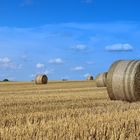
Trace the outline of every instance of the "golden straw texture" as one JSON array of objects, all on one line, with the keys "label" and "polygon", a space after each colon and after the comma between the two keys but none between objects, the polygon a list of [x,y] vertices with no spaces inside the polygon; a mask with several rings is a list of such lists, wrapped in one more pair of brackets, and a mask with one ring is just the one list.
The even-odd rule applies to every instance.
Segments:
[{"label": "golden straw texture", "polygon": [[140,61],[132,60],[125,60],[123,61],[118,61],[113,64],[110,69],[108,73],[107,80],[107,86],[108,94],[110,98],[110,99],[115,100],[119,100],[132,101],[136,101],[140,100]]},{"label": "golden straw texture", "polygon": [[47,84],[48,80],[48,77],[45,75],[39,74],[41,75],[37,75],[35,79],[35,83],[38,84]]},{"label": "golden straw texture", "polygon": [[107,72],[99,74],[96,78],[96,83],[97,87],[106,87],[107,77]]}]

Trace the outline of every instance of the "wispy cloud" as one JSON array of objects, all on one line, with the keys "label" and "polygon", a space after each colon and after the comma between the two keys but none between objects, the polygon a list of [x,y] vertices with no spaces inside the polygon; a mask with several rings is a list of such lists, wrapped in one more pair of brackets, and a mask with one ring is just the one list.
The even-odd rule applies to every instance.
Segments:
[{"label": "wispy cloud", "polygon": [[8,57],[2,57],[4,58],[0,58],[0,68],[9,69],[21,69],[22,67],[22,65],[20,64],[16,64]]},{"label": "wispy cloud", "polygon": [[54,59],[50,59],[48,62],[48,63],[53,64],[63,64],[65,62],[60,58],[56,58]]},{"label": "wispy cloud", "polygon": [[133,49],[134,49],[132,45],[127,43],[126,44],[118,43],[119,44],[115,44],[107,46],[105,48],[106,51],[114,52],[118,51],[116,52],[120,51],[120,52],[124,51],[128,52],[126,51],[133,51]]},{"label": "wispy cloud", "polygon": [[45,64],[39,63],[37,63],[36,66],[36,68],[40,69],[45,67]]},{"label": "wispy cloud", "polygon": [[85,68],[82,66],[77,66],[71,69],[74,71],[83,71]]},{"label": "wispy cloud", "polygon": [[74,50],[79,51],[83,51],[87,50],[88,46],[87,48],[87,45],[83,44],[78,44],[76,45],[72,47],[70,47]]},{"label": "wispy cloud", "polygon": [[92,74],[87,73],[83,75],[85,76],[83,77],[87,77],[91,75]]},{"label": "wispy cloud", "polygon": [[91,65],[96,63],[93,61],[87,61],[86,64]]},{"label": "wispy cloud", "polygon": [[2,57],[4,58],[0,58],[0,63],[4,64],[8,64],[11,63],[11,62],[10,58],[6,57]]},{"label": "wispy cloud", "polygon": [[[6,27],[0,27],[0,49],[1,47],[0,56],[0,74],[4,74],[9,73],[9,76],[13,77],[17,77],[17,79],[28,79],[30,74],[40,72],[52,73],[49,70],[54,69],[55,71],[59,71],[59,74],[54,72],[50,75],[50,79],[61,78],[69,72],[69,76],[72,78],[76,77],[77,78],[83,76],[86,68],[86,71],[90,73],[96,74],[101,71],[105,70],[112,61],[120,58],[125,59],[129,58],[133,58],[140,53],[139,46],[139,42],[140,30],[139,25],[131,23],[109,23],[84,23],[71,23],[49,24],[38,27],[28,28]],[[125,54],[119,53],[120,51],[125,52],[134,52]],[[116,52],[117,54],[110,53],[108,56],[106,52]],[[21,71],[17,71],[17,73],[13,70],[21,68]],[[70,33],[66,38],[65,32]],[[35,69],[37,63],[41,63],[36,67],[39,67]],[[94,60],[96,60],[95,64],[99,64],[94,66]],[[46,64],[44,68],[41,64]],[[74,71],[79,71],[77,72],[72,72],[72,67]],[[119,42],[116,44],[113,42]],[[106,63],[103,62],[106,61]]]},{"label": "wispy cloud", "polygon": [[48,69],[50,70],[46,70],[45,69],[44,74],[49,75],[53,74],[54,73],[54,69]]}]

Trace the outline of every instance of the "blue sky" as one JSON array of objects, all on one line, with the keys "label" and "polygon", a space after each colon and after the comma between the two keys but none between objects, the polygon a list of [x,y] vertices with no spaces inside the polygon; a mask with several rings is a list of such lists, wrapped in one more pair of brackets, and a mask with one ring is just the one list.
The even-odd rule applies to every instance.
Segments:
[{"label": "blue sky", "polygon": [[85,79],[85,77],[91,74],[95,77],[98,73],[107,71],[112,62],[119,59],[140,59],[140,51],[139,46],[140,42],[139,38],[140,34],[140,18],[139,14],[140,0],[75,0],[34,0],[0,0],[0,66],[0,81],[7,77],[11,80],[18,80],[22,81],[34,79],[35,75],[39,73],[43,73],[47,74],[50,80],[57,80],[65,78],[68,79]]}]

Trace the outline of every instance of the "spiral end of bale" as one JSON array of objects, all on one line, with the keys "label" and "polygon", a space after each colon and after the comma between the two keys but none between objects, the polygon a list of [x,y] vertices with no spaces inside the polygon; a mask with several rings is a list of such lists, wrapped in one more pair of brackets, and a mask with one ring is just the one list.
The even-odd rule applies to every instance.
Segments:
[{"label": "spiral end of bale", "polygon": [[86,80],[90,81],[95,79],[94,78],[92,75],[91,75],[89,75]]},{"label": "spiral end of bale", "polygon": [[48,83],[48,79],[47,75],[43,74],[38,74],[35,78],[35,84],[47,84]]}]

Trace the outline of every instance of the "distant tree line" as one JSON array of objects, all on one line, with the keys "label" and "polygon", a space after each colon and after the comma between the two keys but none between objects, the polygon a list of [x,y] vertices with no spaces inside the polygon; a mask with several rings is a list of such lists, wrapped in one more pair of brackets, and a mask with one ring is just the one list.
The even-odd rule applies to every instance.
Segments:
[{"label": "distant tree line", "polygon": [[9,82],[11,80],[8,79],[4,79],[0,81],[1,82]]}]

